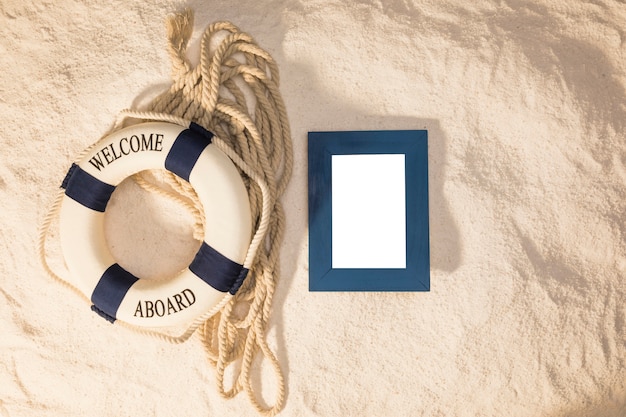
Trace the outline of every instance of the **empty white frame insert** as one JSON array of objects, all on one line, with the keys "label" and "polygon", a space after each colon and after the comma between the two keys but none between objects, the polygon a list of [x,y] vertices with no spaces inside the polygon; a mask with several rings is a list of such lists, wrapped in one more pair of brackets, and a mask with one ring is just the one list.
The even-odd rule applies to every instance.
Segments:
[{"label": "empty white frame insert", "polygon": [[406,195],[405,172],[405,154],[358,154],[356,155],[332,155],[331,161],[332,213],[332,268],[369,269],[406,269]]}]

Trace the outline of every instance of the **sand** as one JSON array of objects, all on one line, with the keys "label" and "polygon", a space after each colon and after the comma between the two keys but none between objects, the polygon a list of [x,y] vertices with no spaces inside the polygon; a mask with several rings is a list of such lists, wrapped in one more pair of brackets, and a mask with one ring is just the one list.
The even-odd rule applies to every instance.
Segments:
[{"label": "sand", "polygon": [[[288,225],[282,250],[281,271],[268,338],[282,365],[288,386],[284,416],[397,416],[626,417],[626,4],[617,0],[581,2],[504,0],[417,2],[412,0],[224,1],[191,1],[187,4],[196,10],[195,38],[214,20],[230,20],[255,37],[277,60],[293,133],[295,172],[284,199]],[[165,47],[164,15],[183,6],[176,1],[128,2],[2,0],[0,7],[0,190],[0,416],[112,416],[255,415],[244,393],[229,401],[218,395],[213,375],[197,338],[178,346],[144,337],[100,319],[84,302],[45,274],[36,257],[37,229],[67,168],[81,150],[101,136],[121,109],[139,105],[167,85],[170,69]],[[429,129],[431,291],[427,293],[312,293],[308,291],[306,133],[311,130]],[[193,254],[190,216],[125,182],[109,231],[118,256],[130,265],[154,275],[184,265]],[[255,366],[257,388],[270,403],[276,386],[267,367]]]}]

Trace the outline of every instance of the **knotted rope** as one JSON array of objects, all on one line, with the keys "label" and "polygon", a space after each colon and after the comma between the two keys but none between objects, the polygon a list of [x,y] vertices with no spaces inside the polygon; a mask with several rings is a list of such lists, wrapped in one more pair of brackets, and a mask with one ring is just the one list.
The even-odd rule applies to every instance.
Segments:
[{"label": "knotted rope", "polygon": [[[184,333],[174,336],[121,323],[125,327],[175,343],[185,342],[198,328],[209,362],[215,367],[218,390],[223,397],[230,398],[245,390],[252,404],[262,415],[273,416],[283,408],[285,397],[284,380],[278,360],[267,344],[266,333],[279,267],[279,252],[284,230],[284,213],[280,200],[291,174],[293,161],[290,131],[285,107],[278,89],[279,75],[276,64],[270,55],[256,44],[253,38],[228,22],[214,23],[206,29],[201,40],[200,64],[193,67],[185,54],[193,30],[193,13],[188,10],[169,17],[167,21],[168,50],[172,63],[172,86],[148,104],[146,111],[124,111],[111,130],[117,130],[127,118],[168,121],[181,124],[192,120],[216,134],[215,144],[231,158],[240,169],[249,195],[253,226],[256,231],[249,253],[254,258],[247,260],[250,271],[244,283],[235,295],[227,298],[217,308],[194,321]],[[200,203],[193,188],[186,182],[170,173],[141,172],[132,177],[144,189],[169,197],[191,212],[195,217],[194,238],[202,241],[204,220]],[[276,398],[272,407],[263,405],[253,390],[251,370],[254,358],[260,353],[274,370],[277,381]],[[40,257],[48,273],[85,298],[79,290],[58,275],[47,265],[45,243],[50,224],[59,212],[61,193],[43,222],[39,241]],[[225,374],[230,367],[235,381],[229,389],[226,385]]]}]

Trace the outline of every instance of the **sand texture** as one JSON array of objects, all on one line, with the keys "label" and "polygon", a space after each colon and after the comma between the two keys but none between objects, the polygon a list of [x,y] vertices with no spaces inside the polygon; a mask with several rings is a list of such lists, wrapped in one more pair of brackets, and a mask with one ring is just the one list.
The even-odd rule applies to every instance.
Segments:
[{"label": "sand texture", "polygon": [[[197,338],[176,346],[113,326],[89,310],[89,305],[45,274],[36,255],[38,228],[64,175],[78,154],[107,131],[120,109],[140,105],[168,86],[170,70],[164,27],[165,15],[189,5],[196,13],[190,57],[197,61],[198,37],[210,22],[228,19],[253,36],[276,59],[293,134],[295,170],[284,198],[287,221],[280,276],[267,338],[282,364],[288,389],[284,416],[565,417],[626,417],[626,4],[621,0],[480,0],[476,1],[356,0],[191,1],[0,0],[0,297],[0,416],[255,416],[245,393],[227,401],[217,393],[214,376]],[[307,134],[308,130],[429,129],[429,170],[431,291],[427,293],[313,293],[308,291]],[[148,275],[169,274],[186,265],[193,254],[191,215],[126,181],[116,193],[107,228],[112,249],[121,262]],[[269,403],[276,387],[266,363],[255,363],[255,387]]]}]

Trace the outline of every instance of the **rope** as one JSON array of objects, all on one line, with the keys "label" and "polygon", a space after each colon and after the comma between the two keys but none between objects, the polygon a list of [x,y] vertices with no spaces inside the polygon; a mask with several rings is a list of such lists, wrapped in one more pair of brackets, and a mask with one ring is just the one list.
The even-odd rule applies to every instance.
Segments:
[{"label": "rope", "polygon": [[[172,64],[172,86],[149,103],[147,111],[123,110],[110,131],[121,128],[127,119],[158,120],[184,125],[193,121],[215,133],[214,144],[230,157],[240,170],[248,191],[253,225],[255,231],[243,265],[250,270],[246,280],[234,296],[227,296],[218,306],[197,319],[181,334],[173,335],[134,326],[120,321],[115,322],[135,331],[173,343],[181,343],[187,340],[199,329],[199,334],[209,362],[215,367],[218,390],[223,397],[232,398],[242,391],[246,392],[252,404],[262,416],[274,416],[283,408],[285,399],[284,379],[279,362],[266,341],[266,331],[279,270],[279,250],[284,231],[284,213],[280,200],[291,175],[293,161],[290,131],[285,107],[278,88],[279,76],[276,64],[270,55],[258,46],[252,38],[229,22],[214,23],[205,30],[201,40],[200,64],[194,68],[184,54],[193,30],[193,13],[187,10],[167,18],[168,51]],[[189,184],[170,173],[144,171],[132,177],[142,188],[169,198],[191,212],[195,219],[193,236],[200,241],[203,237],[204,216],[197,195]],[[251,370],[255,359],[259,354],[268,362],[274,372],[277,384],[276,397],[272,406],[264,405],[253,388]],[[43,221],[38,243],[40,258],[48,274],[86,299],[80,291],[51,270],[46,259],[46,238],[52,222],[58,215],[62,192]],[[229,368],[235,379],[230,388],[226,387],[225,374]]]}]

